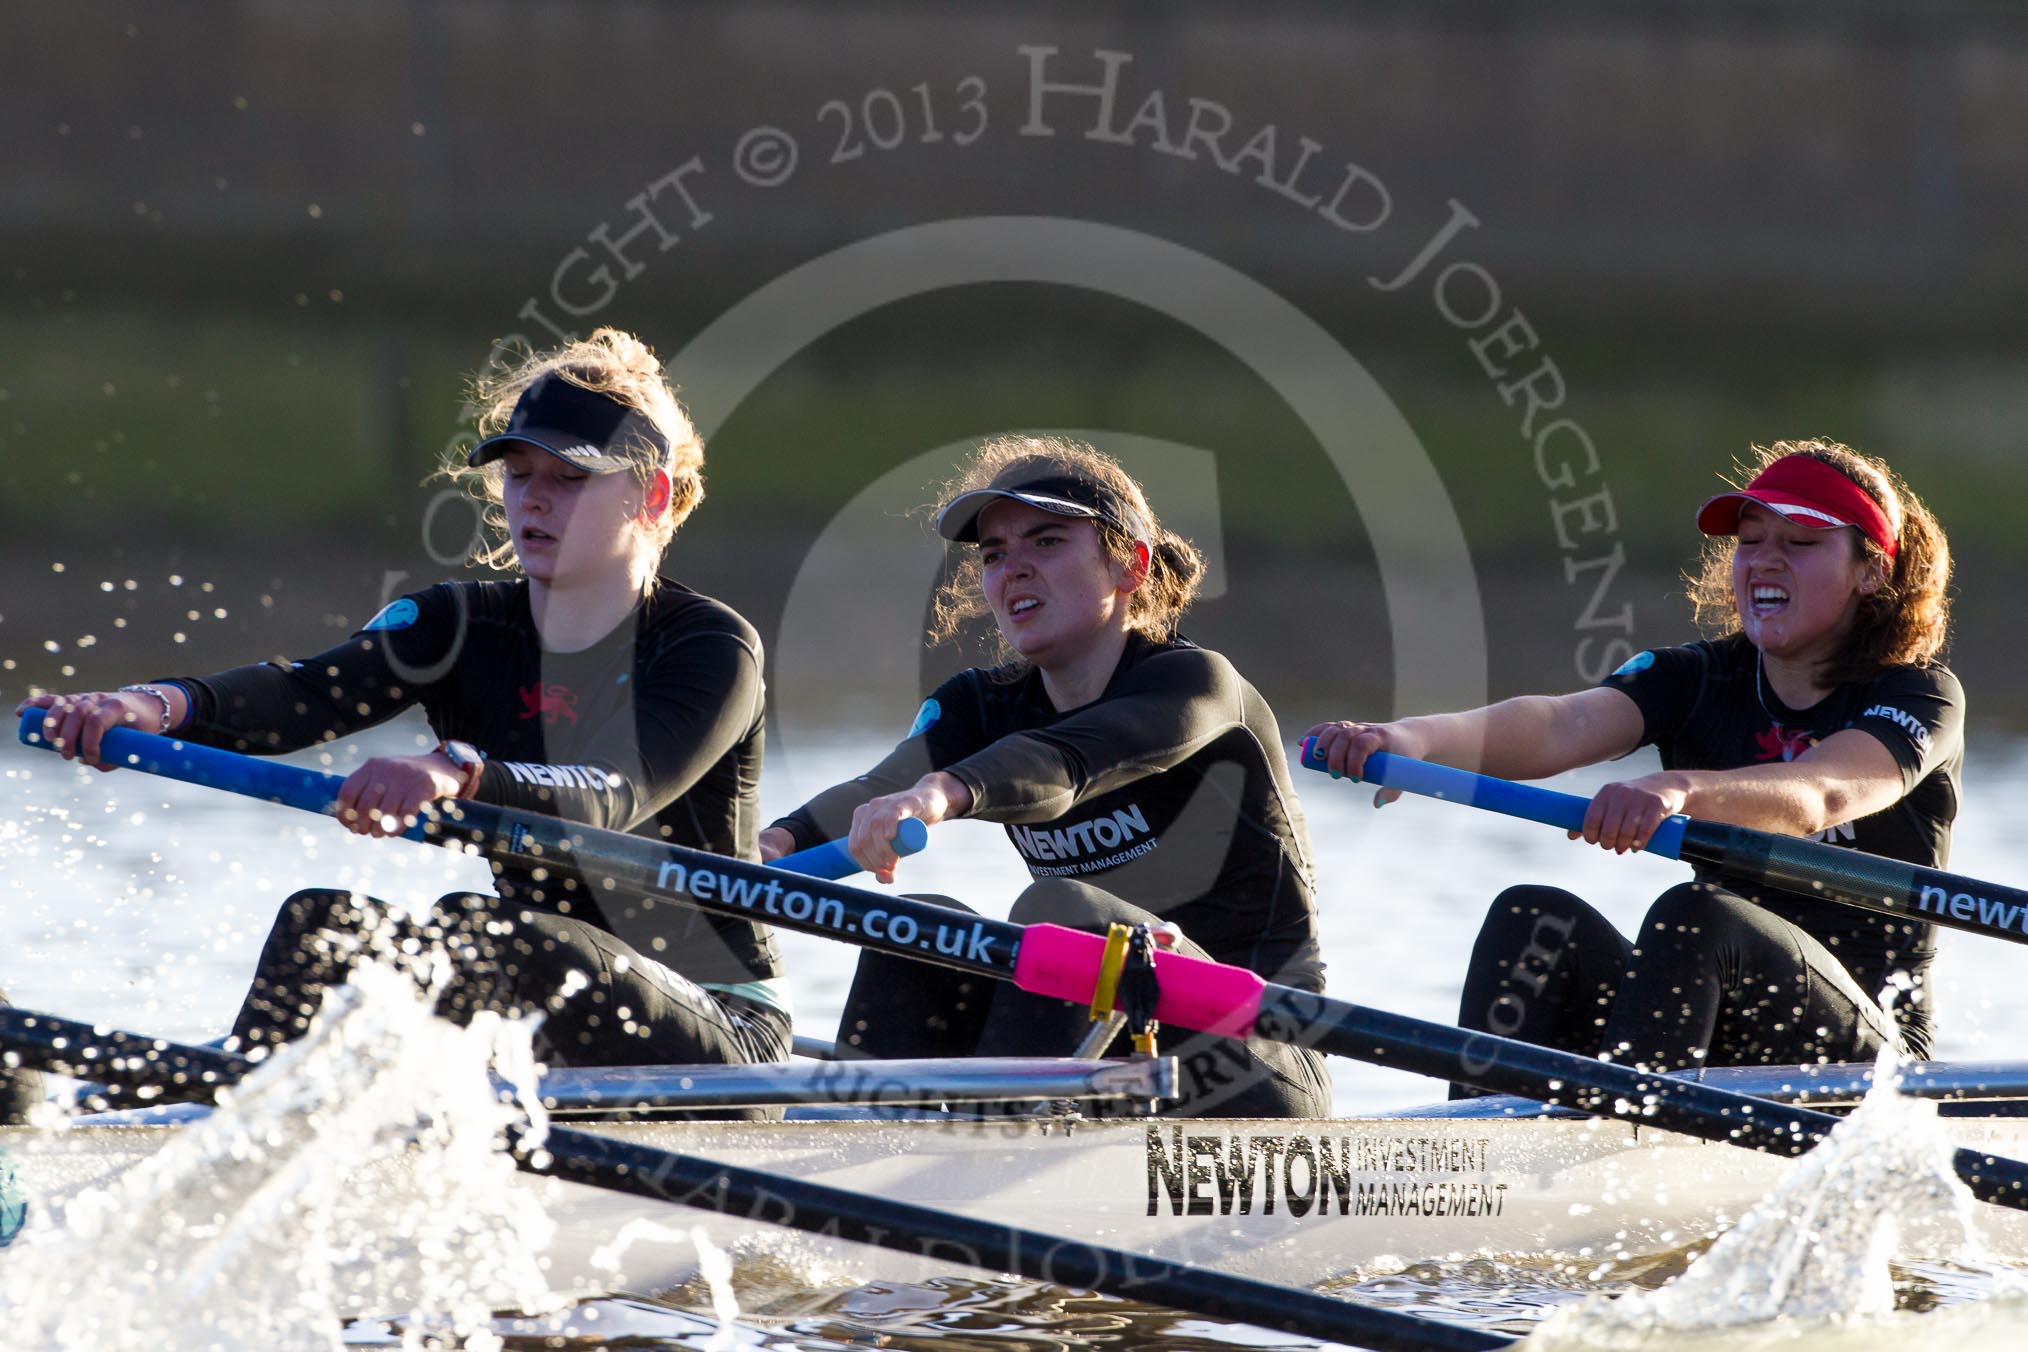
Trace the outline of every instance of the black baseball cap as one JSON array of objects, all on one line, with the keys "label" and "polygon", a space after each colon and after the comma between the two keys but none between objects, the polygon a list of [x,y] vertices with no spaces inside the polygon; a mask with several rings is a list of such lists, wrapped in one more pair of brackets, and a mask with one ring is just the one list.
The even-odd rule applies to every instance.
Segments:
[{"label": "black baseball cap", "polygon": [[935,525],[941,537],[955,542],[974,543],[978,542],[978,517],[996,500],[1014,500],[1059,515],[1083,519],[1104,520],[1133,538],[1146,539],[1148,532],[1131,506],[1110,488],[1075,475],[1060,474],[991,485],[960,494],[944,506]]},{"label": "black baseball cap", "polygon": [[515,442],[535,446],[588,473],[606,475],[644,463],[666,466],[671,450],[667,436],[638,410],[606,394],[579,384],[562,371],[551,371],[534,380],[519,397],[504,430],[475,444],[467,458],[468,466],[479,467],[499,458]]}]

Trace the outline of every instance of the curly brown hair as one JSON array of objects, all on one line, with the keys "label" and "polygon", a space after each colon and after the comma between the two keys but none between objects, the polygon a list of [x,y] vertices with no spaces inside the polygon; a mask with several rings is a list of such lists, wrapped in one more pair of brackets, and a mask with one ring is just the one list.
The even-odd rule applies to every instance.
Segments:
[{"label": "curly brown hair", "polygon": [[[1897,551],[1892,559],[1858,530],[1849,533],[1879,568],[1886,583],[1860,600],[1858,615],[1843,646],[1824,671],[1824,678],[1834,684],[1867,680],[1894,666],[1931,663],[1943,650],[1948,639],[1951,561],[1946,535],[1932,513],[1884,462],[1831,439],[1810,439],[1751,446],[1752,462],[1735,466],[1735,487],[1744,486],[1752,477],[1786,455],[1806,455],[1841,472],[1879,505],[1894,531]],[[1736,537],[1718,536],[1707,538],[1698,570],[1685,575],[1699,630],[1720,638],[1741,630],[1731,579]]]},{"label": "curly brown hair", "polygon": [[[1192,542],[1160,525],[1140,485],[1116,460],[1084,442],[1056,436],[1005,436],[982,441],[958,475],[940,488],[931,519],[960,494],[1000,483],[1014,483],[1065,475],[1101,485],[1117,495],[1146,526],[1150,560],[1146,580],[1129,596],[1128,627],[1160,642],[1173,637],[1182,614],[1192,602],[1206,570],[1204,560]],[[990,613],[983,594],[982,569],[976,551],[967,548],[934,596],[929,636],[934,643],[950,640]],[[1111,521],[1095,521],[1106,556],[1125,565],[1134,560],[1136,539]],[[1019,662],[1002,637],[997,639],[1000,660],[1011,665]]]},{"label": "curly brown hair", "polygon": [[[704,444],[651,348],[633,334],[603,326],[589,336],[545,351],[514,347],[498,353],[468,381],[467,402],[479,440],[504,430],[520,395],[543,376],[556,372],[572,383],[603,394],[641,413],[665,436],[672,450],[659,467],[670,475],[672,491],[668,508],[645,532],[654,559],[659,559],[678,529],[704,498]],[[497,460],[475,468],[464,463],[471,442],[461,437],[447,452],[437,476],[452,480],[480,505],[485,530],[472,549],[471,562],[507,572],[519,567],[502,506],[503,463]],[[645,491],[659,468],[650,457],[638,457],[632,471]]]}]

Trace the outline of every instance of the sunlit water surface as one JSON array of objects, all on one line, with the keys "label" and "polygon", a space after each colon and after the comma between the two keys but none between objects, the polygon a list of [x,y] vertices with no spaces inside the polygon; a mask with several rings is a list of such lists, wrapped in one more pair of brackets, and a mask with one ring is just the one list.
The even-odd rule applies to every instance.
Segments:
[{"label": "sunlit water surface", "polygon": [[[411,904],[487,883],[483,864],[429,847],[360,841],[311,816],[139,776],[90,774],[11,745],[0,749],[0,918],[6,938],[0,976],[15,1003],[181,1039],[211,1038],[230,1022],[277,901],[299,885],[341,886]],[[1317,850],[1331,991],[1342,997],[1442,1022],[1454,1021],[1457,985],[1481,912],[1504,884],[1554,880],[1586,896],[1630,928],[1650,897],[1685,876],[1682,866],[1647,857],[1619,858],[1571,844],[1555,831],[1442,804],[1405,800],[1375,813],[1367,790],[1305,774],[1298,777]],[[513,1348],[634,1349],[714,1346],[967,1349],[1308,1347],[1306,1342],[1071,1291],[959,1272],[936,1282],[814,1286],[772,1268],[732,1274],[744,1314],[738,1330],[719,1328],[704,1288],[590,1302],[532,1317],[494,1319],[473,1344]],[[2013,1293],[2019,1274],[1968,1249],[1932,1243],[1934,1259],[1895,1266],[1891,1284],[1852,1303],[1899,1308],[1831,1322],[1685,1333],[1681,1317],[1640,1327],[1555,1323],[1558,1345],[1855,1347],[2028,1345],[2028,1313]],[[1331,1288],[1349,1298],[1516,1334],[1591,1296],[1664,1287],[1696,1257],[1686,1250],[1607,1269],[1548,1256],[1515,1262],[1420,1263],[1361,1273]],[[1946,933],[1935,979],[1943,1057],[2009,1057],[2028,1008],[2018,952],[2007,945]],[[2028,742],[1975,736],[1952,867],[1975,877],[2018,882],[2028,829]],[[955,895],[999,915],[1026,881],[998,828],[958,822],[938,829],[928,853],[905,864],[903,886]],[[844,734],[771,752],[763,806],[771,815],[870,763],[886,746],[880,736]],[[799,1031],[829,1036],[851,974],[853,953],[825,940],[783,936],[796,983]],[[1333,1063],[1339,1112],[1373,1111],[1441,1098],[1435,1083],[1342,1060]],[[419,725],[404,724],[304,761],[341,772],[364,755],[433,743]],[[419,1328],[355,1322],[341,1336],[355,1346],[418,1345]],[[98,1337],[37,1344],[67,1352],[110,1345]],[[1559,786],[1583,793],[1607,774],[1573,775]],[[1718,1282],[1710,1301],[1738,1303]],[[1640,773],[1638,757],[1613,774]]]}]

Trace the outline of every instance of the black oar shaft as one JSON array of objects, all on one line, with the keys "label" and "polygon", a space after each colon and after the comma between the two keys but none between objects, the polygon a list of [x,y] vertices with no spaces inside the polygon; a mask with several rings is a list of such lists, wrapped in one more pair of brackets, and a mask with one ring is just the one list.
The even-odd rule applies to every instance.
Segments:
[{"label": "black oar shaft", "polygon": [[[1758,887],[1767,887],[2020,943],[2028,943],[2028,892],[1960,875],[1811,840],[1679,816],[1664,820],[1643,848],[1649,852],[1702,865],[1722,874],[1728,886],[1750,897]],[[1583,797],[1378,751],[1367,759],[1361,773],[1366,781],[1573,831],[1582,828],[1590,802]],[[1329,767],[1319,745],[1305,741],[1302,764],[1324,771]]]},{"label": "black oar shaft", "polygon": [[132,1033],[97,1028],[88,1023],[10,1007],[0,1007],[0,1047],[5,1047],[6,1064],[40,1070],[70,1078],[106,1081],[137,1092],[134,1100],[215,1102],[218,1091],[242,1077],[253,1065],[247,1058],[217,1049],[189,1046]]},{"label": "black oar shaft", "polygon": [[1817,897],[1909,921],[1933,924],[2019,943],[2028,943],[2028,892],[1854,850],[1832,847],[1813,841],[1698,820],[1686,822],[1678,857],[1720,871],[1728,887],[1750,897],[1759,886]]},{"label": "black oar shaft", "polygon": [[540,1170],[578,1182],[924,1257],[1127,1298],[1305,1336],[1378,1349],[1455,1349],[1472,1352],[1509,1346],[1511,1338],[1082,1241],[1018,1228],[668,1152],[582,1131],[552,1129]]},{"label": "black oar shaft", "polygon": [[1263,1006],[1262,1023],[1307,1028],[1310,1043],[1320,1050],[1580,1111],[1783,1155],[1803,1154],[1836,1125],[1838,1119],[1828,1113],[1758,1100],[1694,1082],[1570,1054],[1492,1034],[1472,1032],[1275,986]]},{"label": "black oar shaft", "polygon": [[[1454,1028],[1271,984],[1262,1003],[1259,1034],[1274,1040],[1296,1042],[1323,1051],[1581,1111],[1786,1156],[1803,1154],[1823,1139],[1839,1119],[1827,1113],[1741,1095],[1690,1080],[1646,1072],[1490,1034]],[[1954,1151],[1953,1169],[1977,1199],[2028,1211],[2028,1164],[1961,1149]]]},{"label": "black oar shaft", "polygon": [[[471,846],[497,861],[510,861],[562,892],[566,884],[593,889],[620,936],[651,952],[663,904],[675,904],[744,917],[1004,979],[1012,977],[1024,927],[916,900],[814,879],[793,879],[760,865],[487,805],[465,803],[458,819],[431,828],[438,844]],[[1836,1123],[1830,1116],[1496,1036],[1391,1014],[1267,982],[1256,1035],[1467,1084],[1783,1155],[1802,1154]],[[1980,1199],[2028,1210],[2028,1165],[1959,1152],[1958,1173]]]},{"label": "black oar shaft", "polygon": [[[1322,1339],[1385,1349],[1484,1352],[1511,1344],[1509,1338],[1211,1270],[702,1159],[580,1130],[552,1127],[538,1151],[516,1148],[516,1165],[526,1172],[945,1261],[1086,1289]],[[249,1072],[256,1063],[236,1053],[179,1044],[19,1009],[0,1008],[0,1043],[20,1065],[69,1076],[118,1074],[127,1085],[157,1085],[208,1100]]]},{"label": "black oar shaft", "polygon": [[[404,833],[405,837],[478,853],[514,869],[514,895],[540,903],[570,905],[592,896],[617,933],[644,954],[659,953],[666,942],[665,905],[677,904],[843,940],[849,943],[988,975],[1011,976],[1022,928],[896,895],[865,890],[665,842],[568,822],[550,816],[460,800]],[[342,782],[334,775],[127,728],[107,730],[101,748],[109,762],[163,777],[225,790],[320,814],[328,810]],[[43,712],[34,708],[23,713],[18,731],[23,744],[54,750],[42,735]]]},{"label": "black oar shaft", "polygon": [[1024,928],[1020,926],[900,895],[786,873],[761,864],[486,804],[459,802],[454,813],[428,827],[431,843],[473,850],[516,871],[516,890],[535,887],[546,901],[568,901],[589,891],[618,936],[643,953],[653,954],[670,925],[668,906],[681,906],[844,941],[857,946],[1000,978],[1012,977]]},{"label": "black oar shaft", "polygon": [[[516,819],[497,808],[465,804],[465,819],[454,828],[495,859],[505,855],[524,867],[567,859],[606,897],[639,897],[604,906],[617,923],[639,923],[645,942],[658,899],[724,913],[752,914],[755,919],[1005,979],[1012,976],[1024,929],[898,896],[814,881],[791,896],[767,868],[541,818]],[[1836,1125],[1835,1117],[1515,1040],[1387,1013],[1267,982],[1255,1035],[1536,1100],[1786,1156],[1804,1153]],[[2028,1211],[2028,1164],[1958,1151],[1956,1172],[1979,1199]],[[746,890],[748,906],[727,903],[728,878]],[[768,902],[754,903],[755,890],[772,887]]]},{"label": "black oar shaft", "polygon": [[[665,902],[739,917],[1003,979],[1013,978],[1025,928],[912,899],[784,873],[765,866],[489,805],[461,801],[426,830],[433,842],[513,864],[529,884],[554,891],[554,902],[590,891],[619,936],[644,952],[658,952],[659,909]],[[1783,1154],[1801,1153],[1831,1125],[1822,1115],[1616,1067],[1590,1058],[1375,1011],[1263,982],[1258,1035],[1470,1084]],[[135,763],[175,777],[246,791],[249,758],[114,729],[119,755],[133,746]],[[2028,1164],[1959,1152],[1958,1171],[1979,1198],[2028,1210]],[[265,767],[262,795],[315,811],[328,794],[289,767]],[[1400,768],[1463,778],[1469,790],[1569,798],[1415,762]],[[159,744],[176,749],[179,763],[155,765],[141,759]],[[35,737],[32,715],[21,725],[24,741]],[[1501,809],[1532,817],[1536,808]]]}]

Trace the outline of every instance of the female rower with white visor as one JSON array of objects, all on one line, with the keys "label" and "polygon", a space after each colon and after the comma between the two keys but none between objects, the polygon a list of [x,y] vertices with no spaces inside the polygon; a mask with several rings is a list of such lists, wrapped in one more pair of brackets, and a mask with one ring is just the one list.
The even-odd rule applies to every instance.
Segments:
[{"label": "female rower with white visor", "polygon": [[[342,739],[420,705],[438,742],[431,751],[372,757],[346,778],[335,805],[340,822],[360,835],[398,835],[428,804],[466,798],[754,860],[764,704],[759,637],[736,612],[661,575],[664,550],[702,497],[703,446],[652,352],[634,336],[602,328],[586,339],[490,369],[474,383],[480,442],[447,471],[481,501],[492,534],[476,561],[520,576],[444,582],[395,600],[343,643],[302,661],[266,663],[94,693],[39,696],[23,705],[46,708],[45,731],[67,756],[98,766],[102,733],[123,725],[244,752],[273,755]],[[315,887],[283,903],[232,1031],[239,1047],[259,1052],[303,1034],[323,997],[368,951],[391,957],[420,940],[447,953],[452,976],[437,1007],[456,1019],[482,1008],[541,1013],[537,1052],[556,1065],[779,1061],[787,1058],[791,1025],[782,964],[770,930],[751,922],[659,907],[653,935],[629,930],[627,900],[560,866],[499,871],[496,897],[454,893],[418,922],[373,899]]]},{"label": "female rower with white visor", "polygon": [[[901,820],[978,819],[1002,824],[1034,881],[1013,904],[1010,919],[1105,931],[1112,924],[1172,922],[1183,932],[1177,950],[1248,967],[1273,981],[1322,990],[1309,842],[1272,711],[1227,660],[1176,633],[1205,568],[1195,548],[1157,521],[1139,484],[1115,462],[1086,444],[1054,437],[1012,437],[986,442],[942,495],[936,529],[964,553],[940,596],[932,637],[949,639],[964,620],[991,615],[1004,661],[956,674],[926,699],[908,737],[868,773],[825,791],[760,834],[769,858],[848,833],[852,854],[886,883],[900,864],[889,842]],[[871,953],[862,955],[840,1027],[840,1045],[865,1056],[1067,1055],[1083,1038],[1089,1010],[932,965]],[[1164,1030],[1162,1050],[1180,1058],[1184,1095],[1177,1112],[1196,1115],[1313,1116],[1330,1112],[1330,1089],[1319,1055],[1302,1048]]]}]

